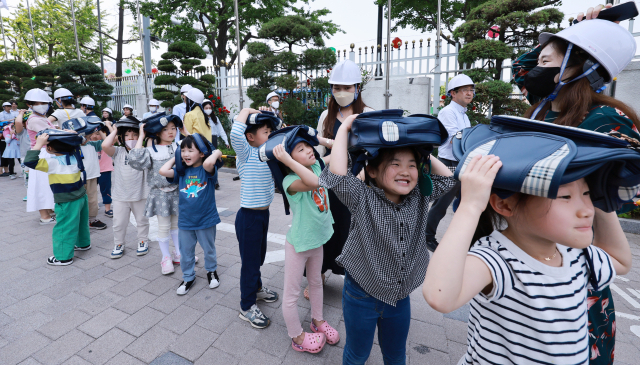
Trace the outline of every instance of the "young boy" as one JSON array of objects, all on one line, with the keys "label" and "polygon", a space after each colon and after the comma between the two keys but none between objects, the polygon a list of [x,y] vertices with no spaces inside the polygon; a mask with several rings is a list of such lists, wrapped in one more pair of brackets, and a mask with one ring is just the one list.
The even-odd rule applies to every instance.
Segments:
[{"label": "young boy", "polygon": [[[195,246],[198,241],[204,251],[209,288],[213,289],[219,287],[219,278],[217,274],[217,260],[215,247],[216,227],[221,221],[218,214],[215,199],[215,183],[217,176],[216,161],[221,158],[222,154],[219,150],[212,151],[212,147],[204,137],[197,133],[186,137],[182,141],[179,154],[165,163],[159,170],[159,174],[166,177],[169,182],[179,185],[179,216],[178,220],[179,236],[179,248],[181,256],[180,264],[183,275],[183,281],[177,290],[178,295],[186,295],[195,282]],[[175,159],[180,159],[178,165]]]},{"label": "young boy", "polygon": [[[75,155],[69,155],[78,147],[81,137],[69,135],[66,141],[62,138],[50,141],[48,132],[53,133],[59,132],[69,134],[69,132],[53,130],[48,130],[36,138],[36,142],[32,149],[27,152],[24,163],[28,167],[48,174],[51,188],[54,194],[55,210],[57,222],[52,231],[53,255],[47,259],[48,265],[65,266],[73,263],[74,250],[87,250],[91,249],[88,219],[89,212],[87,195],[82,179],[82,174]],[[41,148],[46,145],[47,152],[55,156],[48,158],[39,158]]]},{"label": "young boy", "polygon": [[259,160],[259,146],[266,142],[270,133],[281,126],[281,121],[271,113],[262,113],[256,109],[245,108],[240,112],[233,124],[231,132],[231,143],[237,155],[237,166],[241,181],[241,208],[236,215],[235,226],[241,259],[240,289],[241,297],[239,318],[249,322],[253,328],[265,328],[270,324],[270,320],[261,311],[256,304],[257,300],[262,300],[266,302],[274,302],[278,300],[278,294],[262,286],[260,267],[264,262],[267,249],[267,238],[269,222],[269,208],[274,196],[274,184],[270,169],[266,163]]}]

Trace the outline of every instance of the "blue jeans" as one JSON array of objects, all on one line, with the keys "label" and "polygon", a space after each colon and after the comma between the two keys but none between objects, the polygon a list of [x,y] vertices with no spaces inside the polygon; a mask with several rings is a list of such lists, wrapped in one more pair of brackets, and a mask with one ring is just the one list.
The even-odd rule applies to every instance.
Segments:
[{"label": "blue jeans", "polygon": [[250,309],[252,305],[256,304],[257,296],[257,292],[261,289],[262,285],[260,268],[265,261],[267,249],[267,238],[270,214],[268,210],[254,210],[245,208],[241,208],[236,214],[235,226],[241,260],[240,287],[241,297],[240,306],[243,311]]},{"label": "blue jeans", "polygon": [[111,177],[112,171],[101,172],[101,174],[98,178],[98,183],[103,200],[103,204],[112,204],[111,191]]},{"label": "blue jeans", "polygon": [[216,230],[216,226],[198,230],[187,230],[179,229],[179,245],[181,257],[180,267],[183,273],[183,280],[187,282],[191,281],[195,279],[195,247],[197,242],[199,242],[204,251],[205,269],[209,272],[214,272],[217,268],[217,259],[215,246]]},{"label": "blue jeans", "polygon": [[346,273],[343,290],[342,302],[346,333],[346,342],[343,353],[343,365],[365,364],[370,354],[373,343],[376,325],[378,329],[378,338],[385,365],[406,364],[406,344],[409,330],[411,313],[409,296],[397,302],[395,307],[376,299],[365,292],[348,273]]}]

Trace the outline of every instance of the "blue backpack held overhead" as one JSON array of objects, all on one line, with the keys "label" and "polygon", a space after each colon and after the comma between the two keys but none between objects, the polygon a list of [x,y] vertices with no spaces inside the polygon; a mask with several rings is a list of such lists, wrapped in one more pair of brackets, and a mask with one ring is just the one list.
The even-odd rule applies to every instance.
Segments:
[{"label": "blue backpack held overhead", "polygon": [[[276,187],[282,192],[286,215],[289,215],[289,204],[282,184],[285,176],[288,174],[287,168],[279,161],[275,157],[272,150],[279,145],[283,145],[287,153],[291,154],[295,146],[300,142],[306,142],[313,147],[318,146],[319,142],[317,136],[317,132],[315,129],[305,125],[298,125],[283,128],[270,134],[268,141],[259,147],[259,159],[263,162],[267,162],[273,176]],[[322,170],[325,166],[324,162],[320,157],[318,153],[314,148],[315,158],[319,163]]]},{"label": "blue backpack held overhead", "polygon": [[155,145],[155,137],[158,137],[162,131],[165,126],[170,122],[174,123],[177,129],[183,128],[183,123],[181,119],[176,115],[171,114],[167,115],[163,112],[164,113],[155,114],[146,119],[141,122],[144,123],[144,131],[147,136],[152,137],[152,146],[155,152],[157,152]]},{"label": "blue backpack held overhead", "polygon": [[71,164],[70,156],[74,156],[76,159],[78,167],[82,174],[84,183],[86,183],[86,174],[83,163],[83,159],[80,148],[83,142],[83,137],[78,134],[79,133],[70,132],[58,129],[44,129],[37,133],[36,137],[46,133],[49,135],[48,141],[57,141],[72,147],[74,151],[70,152],[57,152],[66,155],[67,164]]},{"label": "blue backpack held overhead", "polygon": [[269,125],[273,133],[274,132],[281,129],[283,125],[282,120],[277,117],[275,113],[268,111],[262,111],[259,113],[255,113],[248,116],[246,121],[247,129],[248,130],[251,128],[256,126]]},{"label": "blue backpack held overhead", "polygon": [[[194,139],[197,147],[204,155],[203,161],[207,158],[213,153],[214,149],[211,143],[204,137],[198,133],[195,133],[191,135]],[[183,163],[181,156],[181,147],[180,145],[176,148],[175,155],[175,166],[176,172],[179,176],[183,176],[188,166]],[[217,161],[215,165],[218,170],[222,166],[222,161]],[[174,179],[167,178],[170,183]]]},{"label": "blue backpack held overhead", "polygon": [[104,124],[100,118],[96,116],[87,116],[78,118],[70,119],[62,123],[61,129],[66,130],[72,130],[76,132],[78,136],[84,137],[85,136],[93,133],[99,130]]}]

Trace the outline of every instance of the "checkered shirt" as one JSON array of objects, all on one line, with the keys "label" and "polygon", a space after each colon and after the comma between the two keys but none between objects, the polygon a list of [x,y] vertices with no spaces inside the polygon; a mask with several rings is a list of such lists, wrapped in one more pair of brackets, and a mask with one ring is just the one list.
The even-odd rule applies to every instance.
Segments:
[{"label": "checkered shirt", "polygon": [[385,303],[395,306],[398,301],[405,298],[423,283],[429,259],[426,243],[426,229],[429,204],[452,188],[458,181],[450,177],[444,177],[437,175],[431,175],[433,182],[433,194],[427,197],[422,197],[417,186],[400,204],[395,204],[386,198],[383,190],[371,185],[367,185],[349,172],[347,176],[335,175],[326,167],[319,178],[319,184],[332,190],[348,208],[352,215],[349,234],[341,255],[336,260],[368,294]]}]

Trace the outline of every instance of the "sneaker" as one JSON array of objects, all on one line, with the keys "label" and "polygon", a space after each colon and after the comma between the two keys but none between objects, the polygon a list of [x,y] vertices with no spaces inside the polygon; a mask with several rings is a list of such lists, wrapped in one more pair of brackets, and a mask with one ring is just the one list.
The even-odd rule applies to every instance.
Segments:
[{"label": "sneaker", "polygon": [[[181,255],[177,254],[174,249],[174,251],[171,252],[172,261],[174,265],[180,265]],[[199,260],[197,256],[195,256],[195,263],[198,263]]]},{"label": "sneaker", "polygon": [[266,328],[270,325],[270,321],[268,317],[265,316],[257,306],[255,303],[251,308],[247,311],[240,310],[239,317],[240,318],[250,323],[252,327],[260,329]]},{"label": "sneaker", "polygon": [[124,249],[124,245],[116,245],[110,256],[112,259],[116,259],[122,257],[124,253],[125,247]]},{"label": "sneaker", "polygon": [[113,218],[113,210],[107,210],[109,211],[105,211],[105,216],[111,218]]},{"label": "sneaker", "polygon": [[40,225],[56,224],[56,221],[54,216],[51,216],[51,218],[47,220],[40,219]]},{"label": "sneaker", "polygon": [[23,199],[23,201],[27,202],[25,201],[27,201],[27,197],[26,195]]},{"label": "sneaker", "polygon": [[144,241],[141,242],[139,242],[137,250],[137,255],[140,256],[145,255],[149,252],[148,243]]},{"label": "sneaker", "polygon": [[73,263],[73,259],[66,260],[62,261],[56,259],[55,256],[52,256],[47,259],[47,264],[55,266],[67,266],[72,264]]},{"label": "sneaker", "polygon": [[215,190],[220,190],[220,185],[219,184],[215,184]]},{"label": "sneaker", "polygon": [[219,278],[216,271],[212,272],[208,272],[207,275],[208,280],[209,284],[209,288],[213,289],[218,287],[220,285]]},{"label": "sneaker", "polygon": [[257,293],[257,299],[255,300],[261,300],[269,303],[274,302],[278,300],[278,294],[275,292],[263,286]]},{"label": "sneaker", "polygon": [[11,175],[7,172],[0,174],[0,177],[6,177]]},{"label": "sneaker", "polygon": [[439,244],[437,240],[434,238],[427,238],[426,241],[426,245],[428,250],[432,252],[435,252]]},{"label": "sneaker", "polygon": [[103,230],[107,228],[107,225],[104,223],[98,220],[95,220],[89,223],[89,228],[92,229],[99,230]]},{"label": "sneaker", "polygon": [[177,295],[183,295],[187,294],[190,289],[193,285],[195,281],[195,277],[193,281],[187,282],[184,281],[182,282],[177,290]]},{"label": "sneaker", "polygon": [[13,180],[17,178],[17,175],[16,174],[12,174],[11,176],[10,174],[10,179]]},{"label": "sneaker", "polygon": [[164,257],[161,263],[161,271],[163,275],[167,275],[173,273],[175,271],[170,257]]},{"label": "sneaker", "polygon": [[91,249],[91,245],[89,244],[88,246],[82,247],[74,246],[74,251],[86,251]]}]

